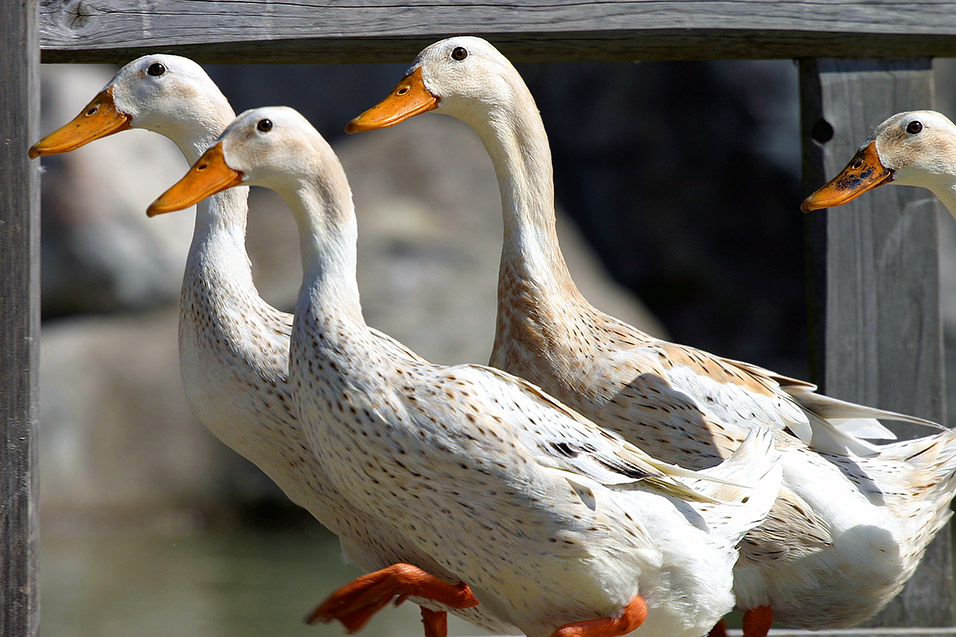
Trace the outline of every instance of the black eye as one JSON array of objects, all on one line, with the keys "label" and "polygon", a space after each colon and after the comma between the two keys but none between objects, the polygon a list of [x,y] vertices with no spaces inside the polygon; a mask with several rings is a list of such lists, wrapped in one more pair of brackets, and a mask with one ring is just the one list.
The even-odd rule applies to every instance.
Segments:
[{"label": "black eye", "polygon": [[468,54],[467,50],[463,47],[459,46],[454,49],[451,54],[452,58],[459,61],[465,59]]},{"label": "black eye", "polygon": [[918,134],[923,128],[923,124],[919,121],[915,120],[910,122],[906,128],[906,131],[911,134]]},{"label": "black eye", "polygon": [[158,62],[154,62],[147,68],[147,73],[152,76],[159,76],[163,75],[166,71],[166,67],[162,63]]},{"label": "black eye", "polygon": [[270,131],[273,127],[273,123],[268,119],[261,119],[257,124],[257,129],[262,132],[266,132]]}]

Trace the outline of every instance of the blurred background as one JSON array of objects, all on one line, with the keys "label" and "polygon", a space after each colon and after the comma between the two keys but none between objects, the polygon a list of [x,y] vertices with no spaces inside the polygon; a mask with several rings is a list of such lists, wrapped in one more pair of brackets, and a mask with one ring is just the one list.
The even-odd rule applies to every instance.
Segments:
[{"label": "blurred background", "polygon": [[[183,394],[178,367],[177,332],[179,288],[194,217],[192,210],[147,220],[144,208],[189,167],[172,142],[152,133],[131,130],[62,156],[43,159],[42,199],[41,498],[41,592],[44,633],[61,636],[180,635],[343,635],[341,626],[306,627],[301,619],[314,604],[359,573],[341,561],[337,540],[302,510],[293,507],[260,471],[220,443],[194,418]],[[587,298],[601,309],[659,336],[802,378],[808,377],[796,66],[791,61],[552,64],[518,65],[542,112],[552,145],[561,240],[572,274]],[[401,65],[208,66],[209,71],[238,112],[258,105],[285,104],[300,109],[331,142],[350,177],[359,219],[359,280],[367,321],[438,363],[487,362],[493,336],[496,279],[501,237],[500,201],[491,163],[475,134],[454,119],[430,113],[391,129],[347,137],[344,123],[385,96],[407,68]],[[282,201],[270,191],[252,189],[248,245],[260,294],[281,310],[292,311],[301,273],[295,226]],[[108,82],[116,68],[89,65],[43,66],[41,134],[65,124]],[[420,634],[416,606],[382,612],[364,633],[386,637]],[[956,290],[956,223],[940,218],[943,290]],[[936,61],[938,109],[953,115],[954,64]],[[956,295],[942,299],[948,344],[956,334]],[[479,635],[481,630],[452,621],[452,635]]]}]

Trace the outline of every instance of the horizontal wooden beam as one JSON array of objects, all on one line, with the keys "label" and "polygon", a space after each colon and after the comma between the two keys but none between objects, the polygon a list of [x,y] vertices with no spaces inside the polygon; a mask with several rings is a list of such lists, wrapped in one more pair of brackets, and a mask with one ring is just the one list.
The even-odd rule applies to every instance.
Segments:
[{"label": "horizontal wooden beam", "polygon": [[956,56],[956,3],[951,1],[801,0],[551,0],[532,2],[505,0],[227,0],[42,0],[40,39],[43,62],[122,62],[140,54],[161,50],[186,55],[205,63],[236,62],[406,62],[425,45],[450,34],[474,34],[488,38],[516,61],[592,60],[745,59],[820,57],[911,57]]}]

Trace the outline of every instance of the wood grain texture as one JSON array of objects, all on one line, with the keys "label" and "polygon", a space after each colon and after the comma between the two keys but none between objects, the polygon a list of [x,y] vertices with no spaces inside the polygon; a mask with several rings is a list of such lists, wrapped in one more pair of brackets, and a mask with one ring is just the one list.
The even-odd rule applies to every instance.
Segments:
[{"label": "wood grain texture", "polygon": [[32,0],[7,0],[0,25],[0,111],[0,206],[0,385],[0,635],[37,636],[39,619],[36,564],[38,539],[37,468],[37,376],[39,321],[39,209],[38,166],[27,158],[28,145],[37,137],[39,113],[39,59],[37,37],[37,4]]},{"label": "wood grain texture", "polygon": [[956,55],[956,4],[950,1],[893,2],[882,0],[722,0],[551,0],[532,2],[505,0],[370,0],[333,2],[328,0],[140,0],[42,0],[40,38],[43,62],[125,61],[149,51],[163,50],[189,56],[201,62],[406,62],[425,45],[450,34],[484,35],[514,61],[680,59],[836,57],[899,57]]},{"label": "wood grain texture", "polygon": [[[942,330],[939,300],[938,243],[935,198],[921,188],[881,187],[842,207],[808,215],[811,301],[812,366],[815,378],[829,395],[943,422]],[[930,60],[882,61],[820,59],[801,62],[802,131],[804,147],[804,184],[807,194],[839,172],[876,125],[895,112],[933,106],[933,81]],[[886,626],[951,626],[953,621],[949,532],[940,532],[905,591],[871,624]],[[925,428],[894,424],[894,430],[905,438],[928,434]]]}]

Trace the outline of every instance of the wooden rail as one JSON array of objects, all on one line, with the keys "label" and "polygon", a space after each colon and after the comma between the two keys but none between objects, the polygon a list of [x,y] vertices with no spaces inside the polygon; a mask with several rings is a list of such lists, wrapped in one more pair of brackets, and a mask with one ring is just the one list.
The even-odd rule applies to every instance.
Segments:
[{"label": "wooden rail", "polygon": [[590,60],[745,59],[817,57],[909,57],[956,56],[956,15],[952,2],[930,1],[894,2],[875,0],[758,1],[752,0],[551,0],[520,2],[512,0],[300,0],[276,3],[266,0],[155,0],[134,3],[127,0],[46,0],[41,3],[42,62],[126,61],[142,53],[162,50],[186,55],[203,62],[406,62],[425,45],[448,35],[467,33],[487,37],[516,61]]},{"label": "wooden rail", "polygon": [[[2,405],[0,469],[0,635],[36,635],[38,621],[35,564],[37,530],[35,500],[36,353],[38,316],[37,237],[39,213],[36,164],[26,160],[26,149],[37,135],[37,54],[45,62],[124,62],[147,51],[175,52],[205,62],[408,62],[421,47],[446,35],[468,33],[486,36],[516,61],[800,58],[805,182],[808,191],[840,168],[871,127],[893,112],[913,107],[932,107],[933,87],[928,58],[956,55],[956,2],[934,0],[895,2],[872,0],[545,0],[405,0],[231,0],[40,0],[7,0],[0,25],[0,189],[0,324]],[[807,240],[810,269],[814,374],[833,395],[942,420],[943,404],[935,221],[928,215],[904,214],[916,193],[897,187],[877,190],[844,209],[809,217]],[[949,535],[942,532],[916,575],[896,602],[873,623],[884,626],[953,626]],[[940,628],[910,634],[955,634]],[[905,634],[894,629],[871,634]]]}]

